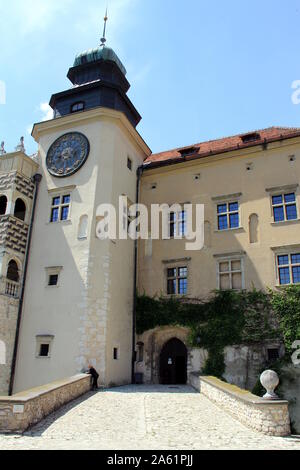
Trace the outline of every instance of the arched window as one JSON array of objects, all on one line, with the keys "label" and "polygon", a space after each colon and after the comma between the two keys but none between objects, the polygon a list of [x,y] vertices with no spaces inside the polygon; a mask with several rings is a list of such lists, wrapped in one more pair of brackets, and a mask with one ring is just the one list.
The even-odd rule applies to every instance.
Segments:
[{"label": "arched window", "polygon": [[71,105],[71,113],[80,112],[78,111],[83,111],[85,107],[85,104],[82,100],[81,102],[73,103],[75,104]]},{"label": "arched window", "polygon": [[19,219],[23,221],[25,220],[26,212],[26,206],[23,200],[19,198],[19,199],[16,200],[15,207],[14,216]]},{"label": "arched window", "polygon": [[256,243],[258,243],[259,239],[259,219],[257,214],[251,214],[249,218],[249,240],[251,244]]},{"label": "arched window", "polygon": [[83,215],[80,219],[78,231],[78,239],[83,239],[87,238],[88,232],[88,217],[87,215]]},{"label": "arched window", "polygon": [[6,196],[1,196],[0,199],[0,215],[4,215],[6,214],[7,206],[7,200]]},{"label": "arched window", "polygon": [[17,263],[13,260],[11,260],[8,265],[7,274],[7,279],[14,282],[19,282],[19,272]]}]

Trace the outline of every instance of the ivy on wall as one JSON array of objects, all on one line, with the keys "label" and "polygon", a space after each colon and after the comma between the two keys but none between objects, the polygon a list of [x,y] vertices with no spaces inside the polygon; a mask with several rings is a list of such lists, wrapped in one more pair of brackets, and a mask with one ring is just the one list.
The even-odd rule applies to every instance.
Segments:
[{"label": "ivy on wall", "polygon": [[278,310],[273,311],[273,295],[261,291],[253,290],[248,292],[222,291],[216,291],[208,300],[189,303],[187,299],[167,298],[151,298],[144,295],[138,297],[137,306],[137,333],[141,334],[146,331],[161,326],[181,326],[190,328],[189,343],[191,347],[201,347],[206,349],[209,355],[203,372],[208,375],[213,375],[221,378],[225,371],[224,348],[231,345],[242,344],[251,344],[261,342],[266,340],[280,337],[277,314]]}]

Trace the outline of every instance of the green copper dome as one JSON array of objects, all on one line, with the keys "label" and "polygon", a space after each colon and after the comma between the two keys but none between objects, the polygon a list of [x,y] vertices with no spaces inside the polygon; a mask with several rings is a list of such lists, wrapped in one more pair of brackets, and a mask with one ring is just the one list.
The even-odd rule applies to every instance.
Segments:
[{"label": "green copper dome", "polygon": [[112,49],[107,47],[100,47],[98,48],[92,49],[85,51],[82,53],[77,55],[74,63],[74,67],[98,61],[99,60],[103,60],[112,61],[116,63],[125,76],[127,72],[124,66],[118,57]]}]

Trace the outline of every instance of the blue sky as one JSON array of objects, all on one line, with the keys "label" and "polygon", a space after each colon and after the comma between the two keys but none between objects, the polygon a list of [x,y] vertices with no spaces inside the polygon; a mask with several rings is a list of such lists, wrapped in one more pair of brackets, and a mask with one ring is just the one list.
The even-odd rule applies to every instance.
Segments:
[{"label": "blue sky", "polygon": [[31,125],[47,117],[47,104],[52,93],[64,90],[70,86],[66,74],[77,53],[98,45],[103,26],[103,19],[106,3],[109,8],[108,45],[113,47],[126,67],[131,85],[129,96],[143,117],[138,129],[154,152],[273,125],[300,126],[300,106],[292,103],[292,83],[300,78],[300,0],[244,0],[188,0],[184,2],[177,0],[84,0],[0,0],[1,22],[0,49],[0,80],[6,84],[6,105],[0,105],[0,140],[6,140],[6,151],[11,151],[17,144],[20,136],[24,134],[27,152],[32,154],[37,147],[29,132]]}]

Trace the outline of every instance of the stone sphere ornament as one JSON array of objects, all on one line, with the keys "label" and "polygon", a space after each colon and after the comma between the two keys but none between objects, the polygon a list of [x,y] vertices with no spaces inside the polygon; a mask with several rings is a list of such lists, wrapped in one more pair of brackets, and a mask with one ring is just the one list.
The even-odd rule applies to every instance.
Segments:
[{"label": "stone sphere ornament", "polygon": [[278,376],[276,372],[271,370],[266,370],[266,371],[262,373],[260,377],[260,381],[262,385],[267,391],[263,398],[265,399],[269,399],[273,400],[278,399],[280,398],[276,395],[275,390],[278,386],[280,381]]}]

